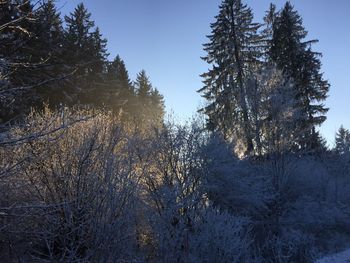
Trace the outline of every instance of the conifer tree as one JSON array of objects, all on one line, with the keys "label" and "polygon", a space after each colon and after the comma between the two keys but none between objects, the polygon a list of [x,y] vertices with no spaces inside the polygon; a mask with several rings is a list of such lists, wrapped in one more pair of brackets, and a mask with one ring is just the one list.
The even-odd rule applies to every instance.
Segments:
[{"label": "conifer tree", "polygon": [[124,62],[118,54],[113,61],[108,63],[106,76],[107,98],[105,98],[105,101],[114,112],[123,112],[123,115],[129,115],[129,118],[133,113],[133,109],[136,108],[135,94],[134,89]]},{"label": "conifer tree", "polygon": [[32,84],[32,80],[28,74],[22,74],[32,67],[30,60],[30,53],[24,51],[24,50],[32,36],[31,31],[34,20],[33,8],[30,1],[19,0],[15,1],[6,0],[0,2],[0,110],[0,122],[4,122],[21,115],[27,113],[29,108],[37,96],[32,89],[23,88]]},{"label": "conifer tree", "polygon": [[151,95],[152,89],[152,85],[144,69],[142,71],[138,73],[135,83],[134,83],[136,91],[138,101],[139,113],[139,118],[142,120],[146,122],[153,117],[151,112],[152,104]]},{"label": "conifer tree", "polygon": [[282,70],[286,77],[292,79],[295,84],[297,105],[299,112],[299,116],[294,129],[296,141],[296,147],[299,149],[317,149],[321,143],[318,139],[319,135],[316,130],[316,126],[322,124],[326,118],[324,114],[329,110],[321,103],[326,99],[329,88],[329,83],[323,77],[321,70],[320,53],[312,51],[311,45],[318,40],[305,41],[307,33],[302,24],[302,19],[294,9],[290,2],[287,2],[284,7],[278,14],[273,21],[273,25],[271,47],[269,51],[271,60]]},{"label": "conifer tree", "polygon": [[64,52],[63,48],[64,40],[64,33],[60,14],[57,10],[53,1],[50,0],[43,3],[40,9],[36,13],[35,27],[33,29],[34,36],[31,41],[28,50],[32,57],[37,63],[41,63],[41,67],[33,72],[40,80],[47,83],[44,85],[40,85],[37,89],[38,96],[40,97],[39,106],[41,106],[42,102],[49,103],[53,108],[66,100],[64,93],[65,76],[71,72],[66,69],[63,57]]},{"label": "conifer tree", "polygon": [[108,66],[107,75],[108,79],[115,80],[119,81],[121,85],[128,89],[132,89],[132,83],[129,77],[129,75],[124,62],[118,54],[112,63],[111,61]]},{"label": "conifer tree", "polygon": [[157,88],[154,88],[151,92],[151,98],[152,112],[152,116],[154,116],[155,122],[161,124],[163,121],[165,113],[164,97],[160,93]]},{"label": "conifer tree", "polygon": [[95,97],[99,92],[99,90],[95,90],[101,85],[97,85],[102,81],[102,75],[107,55],[106,46],[107,41],[102,38],[98,28],[95,28],[95,23],[91,19],[91,15],[81,2],[69,16],[65,16],[66,27],[65,38],[65,43],[64,47],[66,52],[65,57],[68,64],[71,68],[77,70],[71,87],[78,88],[78,102],[85,104],[95,104]]},{"label": "conifer tree", "polygon": [[137,94],[139,111],[138,113],[138,119],[142,120],[145,123],[156,124],[160,124],[163,119],[164,113],[164,108],[163,97],[159,94],[158,90],[153,88],[148,76],[144,69],[138,74],[134,85],[136,89]]},{"label": "conifer tree", "polygon": [[212,66],[210,70],[202,75],[203,79],[204,87],[197,92],[203,93],[203,97],[208,101],[208,105],[202,110],[208,117],[208,128],[211,130],[220,130],[224,135],[228,139],[236,138],[242,140],[246,150],[246,154],[250,154],[254,150],[253,137],[250,125],[249,114],[249,109],[246,86],[247,77],[253,68],[257,66],[261,57],[262,40],[257,31],[261,25],[253,22],[253,15],[251,9],[249,8],[239,0],[224,0],[220,6],[220,10],[215,22],[211,24],[212,32],[208,37],[210,42],[204,45],[204,49],[208,54],[202,59]]},{"label": "conifer tree", "polygon": [[149,98],[151,93],[152,87],[152,86],[146,73],[145,70],[142,70],[137,76],[135,83],[136,89],[137,87],[137,93],[138,97],[142,100],[145,100]]},{"label": "conifer tree", "polygon": [[267,63],[271,63],[271,49],[273,37],[273,26],[275,22],[278,12],[276,11],[276,7],[275,5],[271,3],[268,12],[267,10],[263,19],[264,21],[264,27],[262,31],[262,35],[263,35],[266,42],[265,51],[265,58]]},{"label": "conifer tree", "polygon": [[350,152],[350,131],[341,126],[336,134],[335,141],[335,150],[338,154],[342,155],[349,154]]},{"label": "conifer tree", "polygon": [[[32,35],[31,30],[35,19],[32,5],[27,1],[12,1],[8,0],[0,2],[0,12],[1,38],[0,47],[1,47],[0,54],[2,59],[6,58],[12,62],[17,66],[16,70],[9,69],[13,71],[17,71],[19,67],[30,55],[23,52],[23,48],[26,46]],[[17,76],[15,72],[11,72],[12,82],[17,81],[20,85],[24,80],[19,73]],[[6,66],[15,66],[10,63]]]}]

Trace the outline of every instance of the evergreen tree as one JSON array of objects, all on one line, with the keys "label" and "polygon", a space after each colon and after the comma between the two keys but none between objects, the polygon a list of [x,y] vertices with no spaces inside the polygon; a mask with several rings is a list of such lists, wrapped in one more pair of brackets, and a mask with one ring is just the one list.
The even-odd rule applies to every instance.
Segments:
[{"label": "evergreen tree", "polygon": [[137,89],[137,94],[140,99],[146,101],[150,96],[152,88],[152,84],[150,82],[145,70],[142,70],[137,76],[135,83],[135,85]]},{"label": "evergreen tree", "polygon": [[290,2],[287,2],[284,7],[278,14],[273,21],[273,25],[271,47],[269,51],[270,59],[282,70],[286,77],[292,79],[295,84],[296,90],[296,99],[300,116],[294,128],[296,141],[296,145],[298,149],[316,149],[320,145],[319,136],[316,130],[316,126],[322,124],[326,118],[324,114],[329,110],[321,103],[326,99],[329,88],[329,83],[323,79],[321,71],[321,63],[319,59],[320,53],[312,51],[311,45],[318,40],[305,41],[307,33],[302,24],[302,19],[294,9]]},{"label": "evergreen tree", "polygon": [[101,86],[102,76],[107,55],[106,50],[106,40],[102,38],[98,28],[95,28],[95,23],[91,19],[91,15],[81,2],[69,16],[65,16],[66,27],[64,48],[66,52],[65,54],[65,58],[69,66],[76,71],[71,88],[78,88],[77,93],[73,91],[77,97],[77,101],[73,99],[73,101],[85,104],[95,104],[95,98],[99,91],[95,89]]},{"label": "evergreen tree", "polygon": [[336,145],[335,146],[335,150],[338,154],[343,155],[349,154],[350,152],[350,131],[341,126],[336,134],[335,141]]},{"label": "evergreen tree", "polygon": [[154,88],[151,92],[151,98],[152,112],[152,116],[154,116],[155,122],[161,124],[163,121],[165,113],[164,97],[159,92],[157,88]]},{"label": "evergreen tree", "polygon": [[145,123],[155,124],[159,124],[162,122],[164,114],[164,108],[163,97],[159,94],[158,90],[153,88],[148,76],[143,69],[137,76],[135,83],[136,93],[137,91],[138,105],[139,110],[138,114],[138,118]]},{"label": "evergreen tree", "polygon": [[145,71],[143,69],[142,71],[138,73],[135,83],[134,83],[136,91],[138,102],[139,113],[138,114],[138,119],[146,123],[147,122],[154,117],[151,112],[152,106],[151,94],[152,92],[152,85]]},{"label": "evergreen tree", "polygon": [[107,67],[106,80],[107,93],[106,94],[108,97],[104,99],[105,103],[115,112],[122,112],[124,116],[129,115],[127,116],[133,115],[133,111],[136,105],[136,101],[134,89],[124,62],[118,54],[113,61],[109,63]]},{"label": "evergreen tree", "polygon": [[269,9],[265,14],[264,19],[263,17],[264,23],[264,27],[262,31],[262,35],[263,35],[266,42],[265,45],[265,58],[268,63],[271,63],[271,49],[273,38],[273,26],[275,22],[278,12],[276,11],[276,7],[275,5],[271,3]]},{"label": "evergreen tree", "polygon": [[43,3],[40,9],[36,13],[35,27],[33,32],[34,36],[28,48],[28,51],[35,60],[36,62],[41,64],[40,68],[33,73],[40,78],[40,81],[46,83],[45,85],[41,85],[36,89],[40,99],[39,103],[47,102],[54,107],[65,101],[64,89],[63,89],[65,82],[65,76],[71,72],[66,69],[63,55],[64,33],[60,14],[57,10],[52,0]]},{"label": "evergreen tree", "polygon": [[24,51],[32,36],[31,31],[33,22],[35,18],[33,12],[33,8],[29,1],[20,0],[16,1],[5,0],[0,2],[0,110],[0,121],[5,122],[28,112],[29,107],[31,106],[36,97],[33,89],[25,88],[33,83],[31,77],[27,74],[22,74],[34,66],[31,63],[31,54]]},{"label": "evergreen tree", "polygon": [[261,25],[253,23],[253,15],[251,10],[239,0],[224,0],[220,6],[219,15],[216,16],[216,22],[211,24],[212,34],[208,36],[210,42],[204,45],[204,49],[208,54],[202,59],[212,66],[210,70],[202,75],[203,79],[204,87],[197,92],[203,93],[203,97],[208,101],[208,105],[202,110],[208,117],[208,128],[211,130],[220,130],[228,140],[234,138],[242,141],[246,149],[246,154],[250,154],[254,150],[253,137],[249,117],[249,109],[246,86],[248,76],[253,69],[260,63],[262,45],[262,40],[257,31]]},{"label": "evergreen tree", "polygon": [[125,65],[125,62],[121,59],[119,55],[117,55],[113,62],[109,63],[107,73],[108,80],[115,80],[119,82],[121,86],[125,87],[127,89],[132,89],[132,83],[129,77],[129,75]]}]

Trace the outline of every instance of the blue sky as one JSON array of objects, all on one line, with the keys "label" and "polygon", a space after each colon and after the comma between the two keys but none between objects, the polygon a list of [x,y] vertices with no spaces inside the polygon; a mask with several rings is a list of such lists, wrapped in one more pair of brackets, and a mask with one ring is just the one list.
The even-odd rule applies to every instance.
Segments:
[{"label": "blue sky", "polygon": [[[205,54],[202,49],[202,44],[207,42],[206,35],[210,33],[210,25],[218,11],[219,0],[73,0],[59,0],[57,4],[62,14],[70,13],[78,3],[83,2],[92,14],[92,18],[100,28],[102,33],[108,40],[108,48],[111,59],[118,54],[124,59],[131,78],[135,79],[137,73],[142,69],[146,70],[154,86],[158,88],[165,98],[167,111],[172,112],[181,119],[190,118],[203,103],[197,91],[202,85],[199,75],[207,70],[208,65],[199,58]],[[292,0],[293,4],[303,18],[305,28],[309,31],[309,39],[317,38],[320,42],[314,46],[315,50],[323,53],[322,63],[325,78],[329,80],[332,86],[326,104],[330,108],[327,121],[321,126],[321,131],[331,145],[334,140],[334,134],[341,124],[350,129],[350,68],[347,63],[350,58],[350,0],[331,1],[327,0]],[[257,22],[261,20],[271,1],[281,8],[286,1],[278,0],[246,0],[245,3],[252,8]]]}]

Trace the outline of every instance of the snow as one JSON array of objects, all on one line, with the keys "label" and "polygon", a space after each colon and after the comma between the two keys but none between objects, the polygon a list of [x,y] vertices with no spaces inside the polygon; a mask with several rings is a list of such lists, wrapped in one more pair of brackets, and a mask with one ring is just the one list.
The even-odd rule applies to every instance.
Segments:
[{"label": "snow", "polygon": [[315,263],[334,263],[332,262],[341,263],[345,263],[350,262],[350,249],[347,250],[340,253],[325,257],[316,261]]}]

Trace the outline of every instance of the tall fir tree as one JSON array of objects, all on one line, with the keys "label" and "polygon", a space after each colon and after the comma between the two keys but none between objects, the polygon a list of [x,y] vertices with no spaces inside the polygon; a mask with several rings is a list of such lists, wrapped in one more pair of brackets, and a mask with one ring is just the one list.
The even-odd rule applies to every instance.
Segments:
[{"label": "tall fir tree", "polygon": [[145,100],[149,98],[151,94],[152,88],[152,86],[146,73],[145,70],[140,70],[142,71],[138,73],[135,83],[135,85],[137,89],[137,94],[140,99],[141,100]]},{"label": "tall fir tree", "polygon": [[100,82],[102,82],[102,75],[104,71],[104,66],[108,55],[106,49],[107,42],[101,35],[98,28],[95,28],[95,23],[91,19],[91,15],[81,2],[69,16],[65,16],[66,27],[65,38],[65,43],[64,47],[66,52],[64,56],[69,66],[76,71],[75,76],[72,82],[71,88],[76,88],[76,90],[71,89],[76,98],[72,100],[80,103],[92,105],[96,103],[95,98],[99,92]]},{"label": "tall fir tree", "polygon": [[152,112],[152,116],[154,116],[155,123],[162,124],[164,119],[165,113],[165,109],[164,98],[162,94],[161,95],[157,88],[154,88],[151,92],[151,98]]},{"label": "tall fir tree", "polygon": [[64,101],[65,101],[64,90],[65,78],[70,72],[66,69],[63,57],[64,52],[63,48],[64,40],[64,32],[61,17],[60,19],[60,14],[57,10],[53,0],[48,1],[43,3],[40,9],[36,13],[35,28],[33,28],[33,34],[35,35],[30,44],[28,51],[37,62],[37,63],[41,63],[41,67],[33,73],[45,84],[38,87],[37,92],[40,98],[39,104],[38,106],[44,102],[49,104],[50,106],[55,107]]},{"label": "tall fir tree", "polygon": [[263,19],[264,23],[263,26],[262,35],[263,35],[266,42],[265,43],[265,51],[264,53],[266,62],[271,64],[271,49],[273,38],[273,27],[278,13],[276,10],[276,5],[275,5],[271,3],[268,12],[267,10]]},{"label": "tall fir tree", "polygon": [[307,32],[303,26],[301,18],[290,2],[287,2],[284,7],[277,15],[273,21],[273,25],[271,46],[269,51],[270,59],[282,70],[286,77],[292,79],[295,84],[296,90],[296,99],[299,112],[299,117],[294,128],[296,144],[296,149],[318,149],[321,143],[316,127],[324,122],[326,118],[325,114],[328,110],[322,102],[326,99],[329,88],[329,83],[323,79],[323,75],[321,71],[320,53],[312,51],[311,47],[317,40],[304,41],[307,36]]},{"label": "tall fir tree", "polygon": [[108,98],[105,99],[107,105],[115,112],[122,113],[123,116],[128,118],[133,115],[133,111],[136,105],[136,98],[133,86],[124,62],[118,54],[113,61],[108,63],[106,75],[106,80],[107,94]]},{"label": "tall fir tree", "polygon": [[159,94],[158,90],[153,88],[148,76],[143,69],[137,76],[135,83],[136,93],[137,91],[138,107],[139,109],[137,115],[137,119],[141,121],[146,124],[154,125],[159,124],[163,121],[164,113],[164,106],[163,97]]},{"label": "tall fir tree", "polygon": [[246,155],[252,153],[254,149],[253,134],[250,126],[249,113],[249,109],[246,86],[247,78],[250,73],[260,62],[262,47],[262,39],[258,32],[260,25],[253,22],[253,15],[251,9],[249,8],[239,0],[224,0],[220,6],[220,10],[215,22],[211,24],[212,32],[208,37],[210,42],[204,45],[204,49],[208,54],[202,59],[212,66],[210,70],[202,75],[203,79],[204,87],[199,91],[209,104],[201,110],[208,116],[208,128],[211,130],[220,130],[228,140],[233,138],[243,141]]},{"label": "tall fir tree", "polygon": [[32,4],[28,1],[21,0],[15,1],[6,0],[0,2],[0,91],[0,122],[5,122],[21,116],[26,113],[37,97],[32,88],[26,88],[34,84],[32,79],[27,72],[34,67],[31,62],[31,54],[24,51],[33,36],[31,32],[35,19]]},{"label": "tall fir tree", "polygon": [[335,139],[335,151],[340,155],[349,155],[350,153],[350,131],[342,126],[341,126],[336,134]]}]

